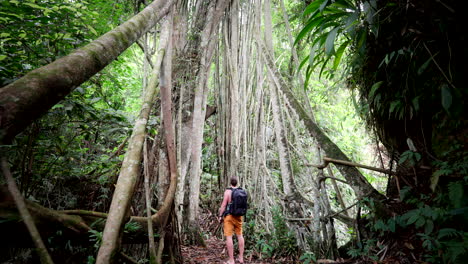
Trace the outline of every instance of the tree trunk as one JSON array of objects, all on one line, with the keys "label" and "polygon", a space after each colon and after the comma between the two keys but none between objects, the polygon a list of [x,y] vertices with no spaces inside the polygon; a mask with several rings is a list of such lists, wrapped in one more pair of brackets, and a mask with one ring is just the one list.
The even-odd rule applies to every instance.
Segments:
[{"label": "tree trunk", "polygon": [[[277,86],[286,96],[289,102],[304,123],[311,136],[315,138],[327,156],[342,160],[349,161],[347,157],[336,144],[332,142],[318,126],[313,121],[294,96],[288,87],[282,79],[280,74],[275,66],[270,54],[266,52],[260,52],[264,57],[267,63],[267,67],[272,71],[275,78],[275,82]],[[377,191],[355,167],[345,166],[337,166],[337,167],[341,173],[349,183],[359,198],[370,197],[379,200],[383,199],[385,197]],[[260,43],[260,44],[265,51],[264,44]]]},{"label": "tree trunk", "polygon": [[168,39],[169,29],[167,26],[161,33],[160,51],[152,73],[152,77],[148,85],[140,113],[133,130],[129,143],[128,149],[124,159],[114,192],[110,208],[107,222],[103,233],[102,244],[99,250],[96,263],[109,263],[116,254],[118,247],[118,241],[120,238],[125,216],[129,208],[131,199],[133,195],[135,185],[140,172],[140,165],[142,157],[142,148],[146,132],[146,126],[152,107],[156,92],[157,94],[159,69],[165,52]]},{"label": "tree trunk", "polygon": [[230,127],[229,132],[230,141],[228,161],[229,167],[227,168],[228,172],[228,177],[237,176],[237,167],[239,156],[239,87],[238,56],[239,47],[238,20],[239,13],[238,8],[238,0],[232,0],[229,15],[229,23],[226,24],[225,29],[230,28],[229,31],[225,32],[225,36],[231,33],[226,43],[226,57],[228,64],[228,72],[230,75],[228,92],[230,93],[229,100],[230,111],[229,112]]},{"label": "tree trunk", "polygon": [[[290,195],[296,191],[291,168],[289,150],[282,116],[282,112],[279,101],[277,89],[273,80],[274,76],[268,70],[268,78],[270,90],[270,94],[273,112],[273,116],[276,139],[279,155],[283,191],[286,195]],[[270,53],[271,57],[274,53],[272,39],[271,16],[270,0],[265,0],[265,37],[267,49],[262,51]]]},{"label": "tree trunk", "polygon": [[21,218],[24,222],[28,230],[35,245],[42,264],[53,264],[53,260],[52,260],[37,228],[24,200],[24,199],[20,192],[12,175],[8,166],[7,161],[5,157],[1,157],[1,170],[5,177],[8,185],[8,188],[15,202],[17,208],[21,216]]},{"label": "tree trunk", "polygon": [[200,182],[201,155],[206,107],[207,89],[207,82],[211,64],[211,60],[218,34],[218,26],[221,16],[226,8],[229,1],[225,0],[220,0],[211,10],[208,14],[208,20],[202,33],[201,38],[200,55],[201,53],[200,67],[197,78],[197,84],[195,93],[192,126],[192,143],[191,156],[190,179],[190,189],[188,220],[189,224],[198,231],[198,223],[197,223],[199,204]]},{"label": "tree trunk", "polygon": [[144,185],[145,193],[146,211],[148,230],[148,240],[149,245],[148,246],[149,255],[150,261],[149,259],[150,264],[154,264],[156,260],[156,251],[154,239],[154,231],[151,219],[152,190],[150,186],[150,171],[148,162],[148,158],[149,154],[147,150],[147,144],[145,141],[144,146],[144,152],[143,156],[144,160]]},{"label": "tree trunk", "polygon": [[[178,176],[175,143],[175,129],[173,124],[172,107],[172,59],[172,46],[173,41],[172,34],[172,27],[173,23],[171,13],[168,18],[170,26],[169,32],[171,32],[171,34],[167,50],[163,63],[163,69],[161,72],[161,105],[165,135],[165,140],[169,166],[169,171],[171,183],[167,193],[165,196],[165,200],[163,205],[170,209],[173,205]],[[164,247],[165,234],[165,230],[162,228],[156,261],[157,264],[162,264],[162,255]],[[163,216],[163,228],[166,224],[170,214],[170,210],[167,210]]]}]

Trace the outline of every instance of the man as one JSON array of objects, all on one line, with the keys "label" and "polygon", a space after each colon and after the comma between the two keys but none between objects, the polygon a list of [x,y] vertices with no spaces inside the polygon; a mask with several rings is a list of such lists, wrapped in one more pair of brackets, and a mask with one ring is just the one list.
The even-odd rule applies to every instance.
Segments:
[{"label": "man", "polygon": [[229,260],[224,264],[235,264],[234,256],[233,233],[237,235],[239,250],[239,254],[238,259],[239,263],[244,263],[243,259],[244,247],[244,239],[242,233],[242,216],[235,216],[230,214],[224,215],[227,206],[232,200],[232,189],[237,188],[238,181],[236,177],[231,177],[230,182],[232,187],[225,190],[224,195],[223,201],[219,210],[219,215],[218,221],[222,222],[224,216],[224,234],[226,237],[226,245],[229,257]]}]

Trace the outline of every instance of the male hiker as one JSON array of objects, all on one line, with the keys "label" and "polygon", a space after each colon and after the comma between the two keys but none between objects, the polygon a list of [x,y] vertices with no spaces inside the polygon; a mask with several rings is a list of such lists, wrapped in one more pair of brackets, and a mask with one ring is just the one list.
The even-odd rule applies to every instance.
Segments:
[{"label": "male hiker", "polygon": [[221,222],[224,217],[224,234],[226,237],[226,245],[229,257],[229,260],[223,264],[235,264],[234,256],[233,233],[236,233],[238,241],[239,249],[238,263],[244,263],[243,257],[244,249],[244,239],[242,233],[242,216],[245,215],[247,208],[247,193],[241,188],[237,187],[238,181],[236,177],[230,177],[231,188],[225,189],[223,201],[219,210],[218,220]]}]

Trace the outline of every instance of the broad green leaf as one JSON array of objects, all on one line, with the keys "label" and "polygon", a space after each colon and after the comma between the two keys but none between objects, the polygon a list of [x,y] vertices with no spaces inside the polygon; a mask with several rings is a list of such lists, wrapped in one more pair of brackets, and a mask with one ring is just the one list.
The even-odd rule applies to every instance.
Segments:
[{"label": "broad green leaf", "polygon": [[371,89],[368,96],[369,100],[371,100],[372,101],[376,92],[383,83],[383,81],[379,81],[372,85]]},{"label": "broad green leaf", "polygon": [[295,44],[305,36],[311,32],[313,28],[314,28],[319,24],[323,22],[323,17],[319,17],[310,19],[309,20],[306,25],[300,32],[296,38],[295,42],[293,43]]},{"label": "broad green leaf", "polygon": [[313,64],[315,57],[316,53],[316,49],[317,49],[315,45],[311,48],[309,56],[309,65],[313,65]]},{"label": "broad green leaf", "polygon": [[359,52],[360,53],[364,51],[367,38],[367,32],[364,30],[360,30],[358,34],[359,34],[357,45],[356,47]]},{"label": "broad green leaf", "polygon": [[393,113],[396,109],[397,110],[399,109],[397,108],[400,104],[400,101],[398,100],[394,100],[396,101],[392,101],[390,105],[389,114]]},{"label": "broad green leaf", "polygon": [[304,18],[305,17],[309,15],[311,13],[317,11],[323,0],[317,0],[315,1],[314,1],[306,7],[306,8],[303,13]]},{"label": "broad green leaf", "polygon": [[447,84],[443,84],[441,88],[441,99],[443,108],[448,112],[449,112],[449,109],[452,103],[452,96],[449,88]]},{"label": "broad green leaf", "polygon": [[381,95],[380,93],[376,95],[373,101],[374,101],[374,103],[377,107],[377,109],[380,109],[381,107],[380,101],[381,99]]},{"label": "broad green leaf", "polygon": [[334,46],[334,42],[339,28],[337,27],[334,28],[334,29],[330,31],[327,37],[325,44],[325,53],[329,56],[335,53]]},{"label": "broad green leaf", "polygon": [[71,11],[72,12],[77,12],[77,9],[73,7],[69,6],[63,6],[59,8],[62,9],[67,9]]},{"label": "broad green leaf", "polygon": [[62,108],[65,106],[62,104],[57,104],[53,106],[52,109]]},{"label": "broad green leaf", "polygon": [[341,44],[339,48],[337,50],[335,54],[335,58],[333,66],[333,68],[335,71],[338,67],[340,63],[342,57],[346,49],[349,44],[349,41],[345,41],[345,42]]},{"label": "broad green leaf", "polygon": [[0,61],[1,61],[7,58],[7,56],[5,55],[0,55]]},{"label": "broad green leaf", "polygon": [[308,60],[309,62],[309,56],[308,56],[302,60],[299,66],[298,71],[300,71],[304,65],[305,65]]},{"label": "broad green leaf", "polygon": [[10,13],[0,12],[0,15],[13,16],[21,20],[24,19],[24,16],[20,15],[21,14],[16,14]]},{"label": "broad green leaf", "polygon": [[433,230],[434,226],[434,224],[432,220],[427,220],[425,226],[425,232],[426,234],[430,234]]},{"label": "broad green leaf", "polygon": [[5,38],[10,36],[10,33],[0,33],[0,38]]},{"label": "broad green leaf", "polygon": [[424,218],[423,217],[419,217],[415,223],[415,227],[418,228],[422,227],[425,223],[426,222]]},{"label": "broad green leaf", "polygon": [[351,1],[341,0],[337,0],[331,5],[346,9],[355,10],[356,8],[356,6]]},{"label": "broad green leaf", "polygon": [[91,104],[95,103],[101,100],[101,97],[94,97],[96,98],[92,98],[90,101]]},{"label": "broad green leaf", "polygon": [[407,224],[409,225],[416,222],[418,219],[421,219],[419,214],[415,214],[413,215],[408,219]]},{"label": "broad green leaf", "polygon": [[358,23],[359,23],[359,11],[355,11],[350,13],[349,14],[347,18],[346,17],[344,28],[345,30],[349,30],[350,28]]},{"label": "broad green leaf", "polygon": [[95,35],[97,36],[98,34],[96,30],[91,26],[88,24],[86,25],[89,30]]},{"label": "broad green leaf", "polygon": [[408,150],[408,151],[403,152],[400,157],[398,164],[402,164],[410,157],[412,157],[412,151]]},{"label": "broad green leaf", "polygon": [[327,5],[329,1],[330,0],[324,0],[322,4],[320,5],[319,10],[322,11],[324,10]]},{"label": "broad green leaf", "polygon": [[322,62],[322,66],[319,74],[319,77],[320,79],[322,75],[324,70],[325,70],[326,67],[329,60],[330,60],[330,56],[327,56],[327,57],[323,63]]},{"label": "broad green leaf", "polygon": [[45,8],[36,4],[32,3],[24,3],[22,4],[27,5],[33,8],[38,9],[45,10],[48,8]]},{"label": "broad green leaf", "polygon": [[[418,69],[417,74],[420,75],[423,73],[428,66],[431,61],[432,61],[433,57],[429,57],[427,61],[421,65],[422,66]],[[436,53],[434,56],[434,58],[436,54],[437,55]]]}]

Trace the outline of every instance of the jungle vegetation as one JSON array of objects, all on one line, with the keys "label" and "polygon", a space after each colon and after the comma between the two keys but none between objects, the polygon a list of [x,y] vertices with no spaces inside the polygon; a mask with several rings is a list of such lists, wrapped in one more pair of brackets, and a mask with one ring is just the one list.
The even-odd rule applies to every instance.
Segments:
[{"label": "jungle vegetation", "polygon": [[180,247],[187,245],[204,245],[208,237],[222,236],[215,216],[230,177],[235,174],[249,194],[249,208],[244,227],[248,257],[273,263],[316,263],[320,259],[358,263],[461,263],[468,258],[468,198],[467,111],[463,101],[467,96],[468,28],[464,26],[463,1],[365,0],[120,0],[110,1],[88,0],[2,0],[0,4],[0,150],[2,173],[0,180],[0,263],[184,263]]}]

